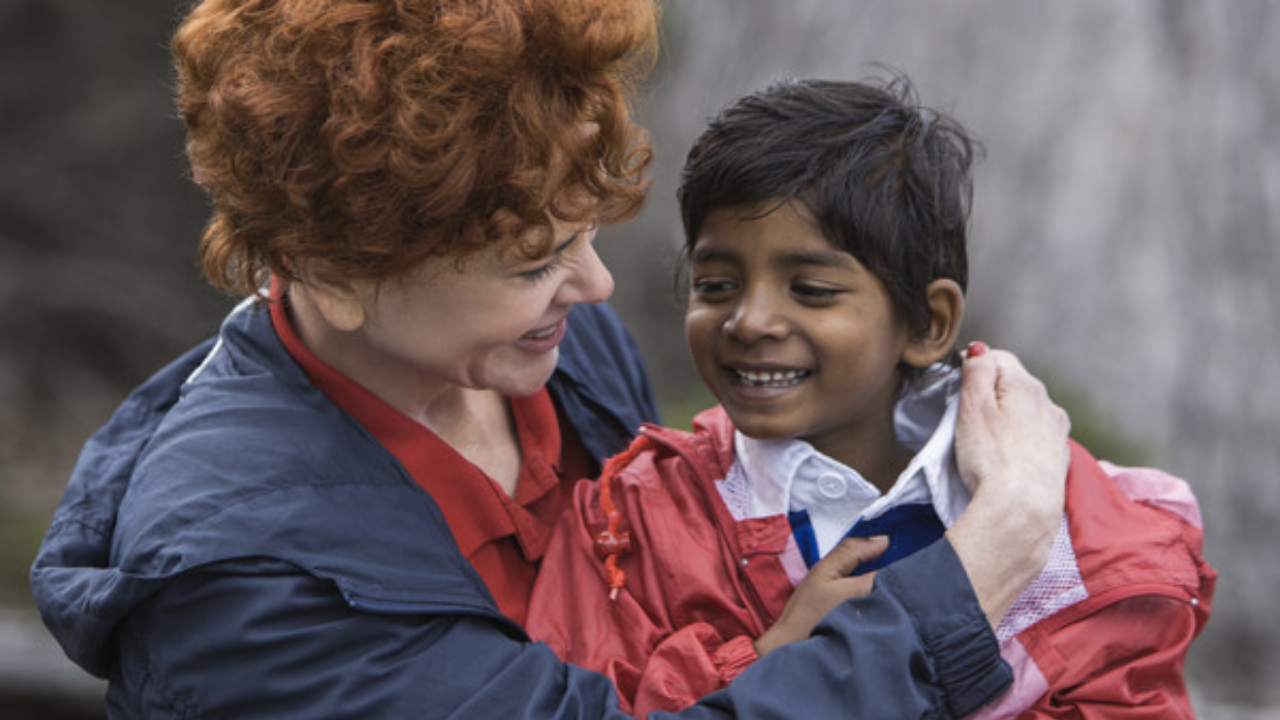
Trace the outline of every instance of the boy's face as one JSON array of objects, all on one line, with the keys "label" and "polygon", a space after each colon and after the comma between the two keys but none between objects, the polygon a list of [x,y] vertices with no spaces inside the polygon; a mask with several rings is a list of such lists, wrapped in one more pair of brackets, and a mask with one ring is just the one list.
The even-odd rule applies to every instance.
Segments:
[{"label": "boy's face", "polygon": [[800,438],[837,460],[856,455],[864,444],[892,441],[892,414],[899,382],[898,365],[909,342],[908,327],[897,319],[882,283],[850,254],[830,244],[804,206],[791,202],[759,218],[759,207],[717,209],[707,216],[691,253],[689,302],[685,321],[686,339],[700,376],[744,434],[761,439]]}]

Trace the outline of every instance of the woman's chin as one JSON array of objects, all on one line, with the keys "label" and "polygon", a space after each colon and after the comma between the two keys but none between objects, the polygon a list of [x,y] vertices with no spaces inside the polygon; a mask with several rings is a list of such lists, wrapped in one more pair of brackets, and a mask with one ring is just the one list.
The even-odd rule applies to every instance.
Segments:
[{"label": "woman's chin", "polygon": [[554,373],[559,357],[558,349],[554,348],[546,352],[539,353],[532,357],[521,358],[522,361],[512,363],[509,371],[484,384],[490,389],[496,390],[509,397],[521,397],[534,394],[544,388]]}]

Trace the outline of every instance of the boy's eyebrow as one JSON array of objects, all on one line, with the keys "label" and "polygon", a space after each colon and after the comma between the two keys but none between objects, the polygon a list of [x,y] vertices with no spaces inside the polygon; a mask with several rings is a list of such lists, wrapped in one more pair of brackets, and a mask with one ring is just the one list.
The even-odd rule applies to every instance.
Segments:
[{"label": "boy's eyebrow", "polygon": [[[851,254],[845,251],[833,249],[788,252],[781,255],[780,260],[788,265],[832,267],[852,267],[855,263],[855,259]],[[730,261],[737,257],[737,253],[727,249],[698,246],[690,254],[691,263]]]},{"label": "boy's eyebrow", "polygon": [[698,244],[694,248],[690,254],[690,261],[693,263],[706,262],[727,261],[735,258],[735,253],[725,249],[717,248],[709,248],[705,245]]},{"label": "boy's eyebrow", "polygon": [[806,265],[844,267],[850,267],[856,264],[854,257],[846,251],[831,249],[817,251],[807,251],[787,253],[784,258],[791,264],[798,265]]}]

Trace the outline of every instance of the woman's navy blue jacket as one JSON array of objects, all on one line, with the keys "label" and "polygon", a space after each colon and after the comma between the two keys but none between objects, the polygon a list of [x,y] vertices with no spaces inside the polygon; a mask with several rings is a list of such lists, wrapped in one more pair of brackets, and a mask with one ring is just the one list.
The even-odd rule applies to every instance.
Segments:
[{"label": "woman's navy blue jacket", "polygon": [[[111,718],[622,718],[607,678],[560,662],[545,645],[529,642],[522,628],[502,615],[478,575],[459,552],[438,507],[388,451],[309,382],[278,340],[264,307],[247,302],[227,319],[218,337],[188,352],[136,390],[85,447],[31,573],[33,589],[44,620],[71,659],[95,675],[108,678],[107,707]],[[960,716],[993,696],[1010,681],[987,622],[949,545],[944,542],[881,573],[873,595],[838,607],[808,640],[769,654],[731,686],[682,714],[689,717],[904,718]],[[606,305],[575,308],[550,390],[588,449],[600,457],[623,448],[641,421],[656,419],[647,377],[629,336]]]}]

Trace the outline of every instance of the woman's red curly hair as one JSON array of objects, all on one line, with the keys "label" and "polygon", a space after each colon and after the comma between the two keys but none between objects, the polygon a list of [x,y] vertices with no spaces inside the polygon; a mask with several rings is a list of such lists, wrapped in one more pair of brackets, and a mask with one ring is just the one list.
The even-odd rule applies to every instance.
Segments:
[{"label": "woman's red curly hair", "polygon": [[269,272],[292,280],[290,258],[317,259],[330,277],[378,281],[401,275],[427,257],[464,257],[493,243],[508,243],[533,258],[549,250],[551,220],[612,222],[635,214],[645,198],[650,149],[645,131],[633,124],[626,100],[655,57],[658,9],[653,0],[202,0],[184,20],[172,40],[178,75],[178,108],[189,134],[187,149],[194,178],[212,196],[213,216],[199,247],[205,273],[215,285],[238,294],[255,294]]}]

